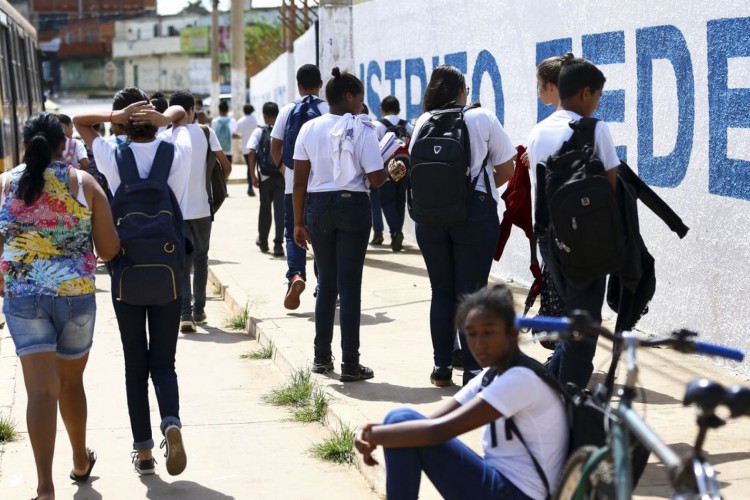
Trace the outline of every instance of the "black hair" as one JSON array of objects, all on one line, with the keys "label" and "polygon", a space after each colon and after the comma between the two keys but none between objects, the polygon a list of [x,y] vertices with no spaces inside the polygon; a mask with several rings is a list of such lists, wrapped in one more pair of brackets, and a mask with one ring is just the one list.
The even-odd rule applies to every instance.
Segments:
[{"label": "black hair", "polygon": [[400,103],[395,96],[390,95],[383,98],[380,104],[380,107],[382,111],[394,114],[400,114]]},{"label": "black hair", "polygon": [[[132,104],[143,101],[149,102],[148,96],[140,89],[133,87],[126,87],[115,94],[112,107],[113,110],[121,110]],[[153,139],[158,129],[154,125],[148,124],[136,124],[129,122],[123,126],[127,134],[130,139]]]},{"label": "black hair", "polygon": [[166,98],[163,93],[159,92],[155,92],[151,97],[150,101],[151,103],[159,113],[164,113],[169,105]]},{"label": "black hair", "polygon": [[219,104],[218,108],[219,112],[225,113],[229,111],[229,105],[227,101],[221,101]]},{"label": "black hair", "polygon": [[450,103],[456,100],[459,94],[465,87],[465,76],[456,68],[449,65],[441,65],[433,70],[431,77],[424,94],[424,111],[430,111],[441,108]]},{"label": "black hair", "polygon": [[43,192],[45,183],[44,174],[45,169],[52,163],[54,151],[60,148],[66,139],[62,125],[58,117],[50,113],[43,112],[32,116],[26,123],[23,130],[23,140],[25,147],[25,151],[23,160],[26,165],[25,169],[18,182],[17,193],[24,201],[26,205],[32,205]]},{"label": "black hair", "polygon": [[243,112],[245,115],[249,115],[253,113],[255,110],[254,106],[251,104],[245,104],[243,107]]},{"label": "black hair", "polygon": [[322,84],[322,80],[320,70],[315,64],[305,64],[298,69],[296,76],[297,83],[304,89],[307,90],[318,89]]},{"label": "black hair", "polygon": [[56,116],[61,124],[65,126],[73,125],[72,124],[72,120],[68,115],[59,113]]},{"label": "black hair", "polygon": [[561,69],[566,63],[574,59],[576,57],[570,51],[562,56],[556,56],[550,57],[542,61],[537,67],[537,72],[536,74],[538,79],[545,84],[551,83],[557,86]]},{"label": "black hair", "polygon": [[563,63],[558,79],[558,86],[559,96],[561,101],[572,97],[578,94],[583,89],[588,88],[593,91],[597,91],[602,89],[606,81],[604,74],[592,63],[586,59],[578,58],[573,58]]},{"label": "black hair", "polygon": [[195,107],[195,102],[194,96],[189,92],[184,90],[180,90],[173,93],[170,98],[169,103],[170,106],[180,106],[184,109],[186,113]]},{"label": "black hair", "polygon": [[277,117],[279,113],[279,108],[277,104],[273,102],[266,102],[263,106],[262,111],[263,115],[270,117]]},{"label": "black hair", "polygon": [[514,302],[512,293],[506,285],[502,284],[496,284],[482,289],[478,291],[463,297],[458,307],[455,320],[458,329],[463,330],[466,319],[470,312],[475,309],[481,309],[496,315],[505,325],[508,330],[514,327],[516,314],[514,307]]},{"label": "black hair", "polygon": [[203,100],[201,99],[197,99],[195,102],[196,106],[197,105],[203,106]]},{"label": "black hair", "polygon": [[364,93],[364,87],[361,81],[354,75],[345,71],[342,73],[338,67],[334,67],[332,71],[332,76],[327,83],[325,91],[327,100],[330,105],[336,105],[341,104],[347,92],[356,95]]},{"label": "black hair", "polygon": [[363,108],[360,114],[367,115],[371,114],[370,113],[369,107],[365,104],[363,102]]}]

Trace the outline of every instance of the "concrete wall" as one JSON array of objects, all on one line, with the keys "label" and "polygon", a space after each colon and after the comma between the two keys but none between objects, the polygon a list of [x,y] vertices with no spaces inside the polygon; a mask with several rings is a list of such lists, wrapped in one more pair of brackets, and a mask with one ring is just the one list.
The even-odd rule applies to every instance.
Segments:
[{"label": "concrete wall", "polygon": [[[147,92],[161,91],[166,92],[182,89],[191,89],[191,83],[190,76],[191,72],[190,65],[191,59],[187,56],[172,55],[160,57],[136,57],[125,60],[125,82],[127,86],[136,86]],[[137,79],[136,76],[136,66],[137,68]]]},{"label": "concrete wall", "polygon": [[[550,112],[536,97],[535,66],[538,60],[570,50],[597,63],[608,77],[599,116],[608,121],[621,156],[681,215],[692,231],[681,241],[646,209],[641,207],[642,234],[657,263],[657,293],[640,327],[654,333],[685,326],[699,330],[705,338],[750,350],[750,337],[746,332],[750,316],[744,304],[750,295],[750,238],[750,54],[750,21],[746,0],[731,0],[713,3],[694,0],[651,2],[623,0],[613,3],[573,0],[506,1],[474,0],[455,2],[377,0],[352,7],[354,69],[365,82],[368,106],[376,110],[383,95],[396,94],[409,120],[419,116],[423,91],[432,68],[440,63],[450,63],[464,70],[473,97],[498,114],[515,143],[524,143],[531,127]],[[528,248],[520,232],[515,230],[504,257],[492,270],[497,276],[529,284]],[[373,36],[373,25],[385,29],[403,36]],[[321,43],[338,34],[321,29]]]}]

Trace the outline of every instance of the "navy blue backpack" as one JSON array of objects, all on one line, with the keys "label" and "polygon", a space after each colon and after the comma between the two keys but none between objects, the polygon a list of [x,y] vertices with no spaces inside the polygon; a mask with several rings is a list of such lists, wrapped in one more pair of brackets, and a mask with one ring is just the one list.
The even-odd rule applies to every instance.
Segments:
[{"label": "navy blue backpack", "polygon": [[283,144],[282,160],[285,167],[294,170],[294,161],[293,157],[297,137],[303,125],[308,121],[320,116],[321,115],[318,105],[324,101],[315,96],[310,95],[305,97],[295,105],[288,118],[286,123]]},{"label": "navy blue backpack", "polygon": [[115,299],[132,305],[151,306],[163,305],[179,298],[186,261],[186,243],[183,231],[183,220],[180,208],[175,196],[167,182],[174,157],[174,145],[163,140],[158,147],[149,176],[145,179],[140,178],[133,152],[130,147],[118,148],[115,154],[121,182],[111,202],[112,213],[121,242],[121,250],[108,266],[112,279],[112,292]]}]

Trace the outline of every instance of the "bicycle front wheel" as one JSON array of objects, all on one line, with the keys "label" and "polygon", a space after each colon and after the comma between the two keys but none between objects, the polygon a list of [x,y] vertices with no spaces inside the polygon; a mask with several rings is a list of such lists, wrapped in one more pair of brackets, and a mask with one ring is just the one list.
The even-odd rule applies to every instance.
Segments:
[{"label": "bicycle front wheel", "polygon": [[[576,493],[584,478],[584,470],[587,463],[600,449],[594,446],[583,446],[574,451],[568,459],[563,470],[559,484],[555,491],[554,500],[572,500],[576,498]],[[589,475],[579,498],[589,500],[615,500],[616,496],[614,480],[614,466],[609,456],[598,464]]]}]

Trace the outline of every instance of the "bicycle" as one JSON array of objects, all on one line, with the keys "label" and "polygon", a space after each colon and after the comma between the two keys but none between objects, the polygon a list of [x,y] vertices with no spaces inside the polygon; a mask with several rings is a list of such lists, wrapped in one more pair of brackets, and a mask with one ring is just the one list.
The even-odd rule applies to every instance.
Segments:
[{"label": "bicycle", "polygon": [[720,488],[715,472],[703,455],[703,445],[708,429],[721,427],[725,423],[714,411],[721,405],[729,406],[731,417],[750,416],[750,388],[736,386],[726,389],[718,383],[702,379],[688,383],[683,402],[685,406],[694,405],[700,410],[697,419],[699,431],[691,456],[682,458],[659,438],[631,406],[636,395],[638,376],[637,347],[669,346],[682,353],[698,353],[740,361],[744,359],[744,352],[722,346],[695,341],[696,333],[686,330],[675,331],[668,337],[645,339],[631,332],[615,334],[594,322],[584,313],[576,313],[570,318],[517,318],[518,328],[537,328],[550,332],[555,339],[572,340],[595,339],[599,334],[622,348],[626,355],[627,373],[623,388],[619,391],[620,401],[616,407],[610,404],[605,392],[607,388],[599,387],[604,399],[599,400],[607,415],[608,441],[603,447],[584,446],[574,451],[566,462],[554,498],[562,500],[606,499],[627,500],[633,497],[633,472],[630,454],[631,434],[650,452],[655,454],[668,471],[674,500],[721,500]]}]

